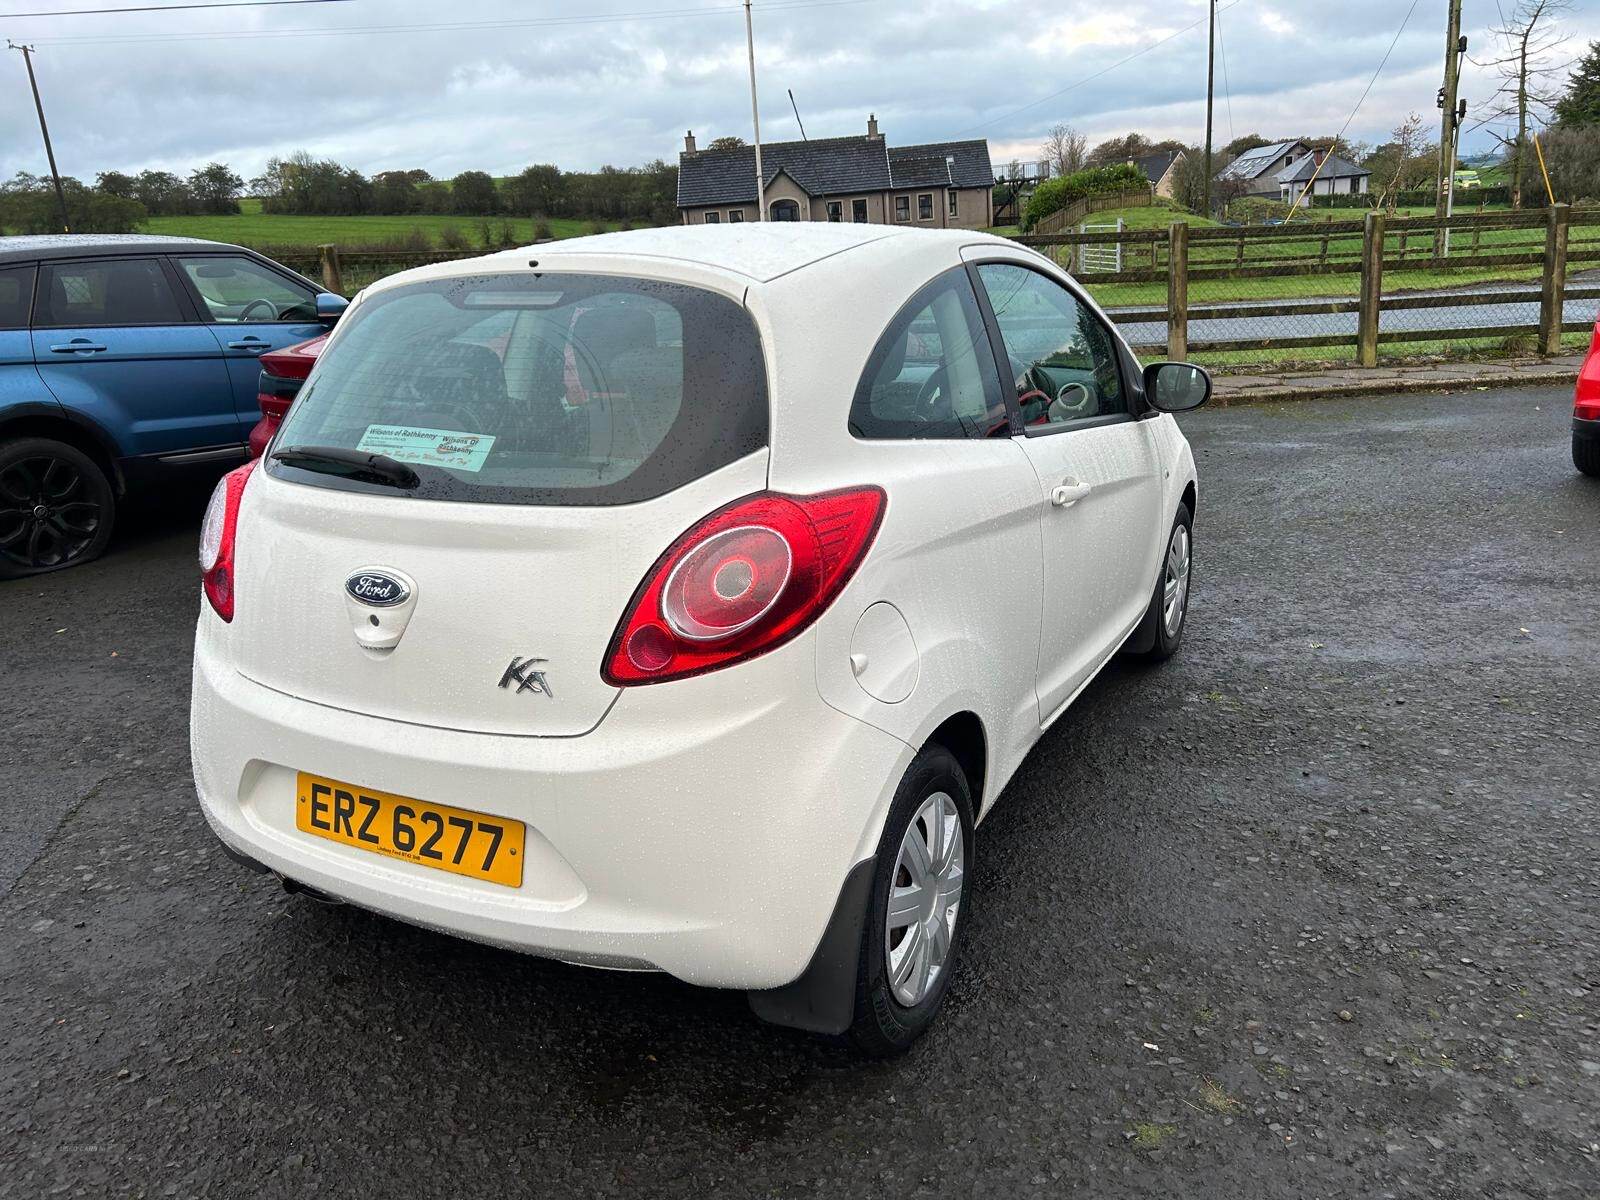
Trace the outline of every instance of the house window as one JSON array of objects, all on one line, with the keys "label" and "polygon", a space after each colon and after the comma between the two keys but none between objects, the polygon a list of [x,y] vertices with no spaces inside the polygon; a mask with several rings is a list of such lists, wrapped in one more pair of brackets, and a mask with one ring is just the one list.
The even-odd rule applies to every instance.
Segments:
[{"label": "house window", "polygon": [[800,221],[800,216],[798,203],[791,199],[780,199],[772,203],[770,207],[771,218],[775,221]]},{"label": "house window", "polygon": [[957,190],[952,188],[948,190],[947,197],[947,210],[949,216],[954,217],[958,215],[958,211]]},{"label": "house window", "polygon": [[728,219],[729,223],[742,223],[744,219],[744,214],[742,209],[735,209],[728,212]]},{"label": "house window", "polygon": [[932,221],[934,214],[933,193],[920,193],[918,197],[918,221]]},{"label": "house window", "polygon": [[868,201],[864,198],[857,198],[852,200],[852,222],[857,223],[868,223]]},{"label": "house window", "polygon": [[842,202],[834,201],[828,201],[826,205],[827,221],[835,223],[842,222]]},{"label": "house window", "polygon": [[1349,185],[1349,193],[1354,195],[1359,193],[1360,176],[1350,178]]},{"label": "house window", "polygon": [[895,218],[897,222],[905,222],[910,220],[910,197],[905,195],[895,196]]},{"label": "house window", "polygon": [[715,224],[720,222],[720,213],[716,211],[707,211],[704,215],[704,223],[709,224]]}]

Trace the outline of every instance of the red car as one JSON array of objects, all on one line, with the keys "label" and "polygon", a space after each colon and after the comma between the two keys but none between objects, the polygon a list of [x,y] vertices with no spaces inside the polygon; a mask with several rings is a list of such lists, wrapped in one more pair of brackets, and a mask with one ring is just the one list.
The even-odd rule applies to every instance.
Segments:
[{"label": "red car", "polygon": [[1600,321],[1597,322],[1590,348],[1577,382],[1573,417],[1572,454],[1574,463],[1578,470],[1587,475],[1600,477]]},{"label": "red car", "polygon": [[258,388],[258,404],[262,415],[249,435],[248,444],[251,458],[260,458],[327,342],[328,334],[313,339],[261,355],[259,360],[262,366]]}]

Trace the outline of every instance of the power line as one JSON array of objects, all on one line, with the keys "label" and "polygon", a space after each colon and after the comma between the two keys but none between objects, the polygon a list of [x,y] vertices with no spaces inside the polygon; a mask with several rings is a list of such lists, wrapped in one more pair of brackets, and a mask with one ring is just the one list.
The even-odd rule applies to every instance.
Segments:
[{"label": "power line", "polygon": [[[959,131],[953,136],[957,137],[989,127],[1002,121],[1008,120],[1028,110],[1058,98],[1094,81],[1181,36],[1207,24],[1209,16],[1196,21],[1102,69],[1079,80],[1065,88],[1041,97],[1010,111]],[[1219,13],[1227,11],[1243,1],[1231,0],[1218,9]]]},{"label": "power line", "polygon": [[[227,40],[231,41],[408,33],[436,33],[521,28],[557,27],[620,23],[637,20],[726,15],[742,12],[742,4],[723,4],[705,6],[580,15],[490,20],[396,24],[213,31],[174,34],[166,33],[45,37],[36,40],[41,44],[64,47],[119,44],[160,44],[189,41]],[[776,0],[758,6],[766,13],[860,5],[874,0]]]},{"label": "power line", "polygon": [[1230,137],[1230,145],[1236,138],[1233,116],[1231,109],[1231,90],[1229,79],[1224,36],[1220,18],[1217,22],[1217,36],[1223,72],[1225,103],[1228,116],[1228,122]]},{"label": "power line", "polygon": [[[1405,30],[1420,0],[1413,0],[1395,35],[1363,92],[1334,139],[1334,145],[1341,141],[1382,72]],[[1291,217],[1294,210],[1310,191],[1323,164],[1319,163],[1308,182],[1295,201],[1291,209]],[[1334,148],[1331,144],[1327,153],[1331,155]]]},{"label": "power line", "polygon": [[6,14],[9,18],[24,18],[157,12],[246,7],[261,7],[350,2],[350,0],[213,0],[205,3],[189,3],[169,5],[148,5],[114,8],[42,11]]}]

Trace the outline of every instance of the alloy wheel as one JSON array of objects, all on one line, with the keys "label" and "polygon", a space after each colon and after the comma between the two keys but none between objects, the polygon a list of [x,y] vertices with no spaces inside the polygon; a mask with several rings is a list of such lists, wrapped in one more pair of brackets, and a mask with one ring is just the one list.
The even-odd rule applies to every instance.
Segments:
[{"label": "alloy wheel", "polygon": [[1184,524],[1178,524],[1174,528],[1165,559],[1163,587],[1163,627],[1168,638],[1175,637],[1183,622],[1189,586],[1191,552],[1189,530]]},{"label": "alloy wheel", "polygon": [[0,468],[0,557],[34,571],[60,566],[81,554],[92,544],[103,519],[102,505],[92,498],[91,490],[78,467],[63,459],[47,455],[21,458]]},{"label": "alloy wheel", "polygon": [[886,925],[885,952],[888,978],[894,998],[905,1007],[913,1007],[927,997],[948,962],[964,888],[965,855],[961,819],[954,800],[945,792],[936,792],[925,800],[903,835],[890,888]]}]

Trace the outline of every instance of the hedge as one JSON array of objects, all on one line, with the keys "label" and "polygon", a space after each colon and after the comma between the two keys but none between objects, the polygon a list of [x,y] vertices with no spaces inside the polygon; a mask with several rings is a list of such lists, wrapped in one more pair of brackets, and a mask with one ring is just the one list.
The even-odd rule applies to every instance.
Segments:
[{"label": "hedge", "polygon": [[1024,233],[1040,219],[1086,197],[1110,194],[1148,186],[1149,182],[1143,172],[1129,162],[1103,167],[1086,169],[1042,182],[1036,187],[1024,210],[1022,225]]},{"label": "hedge", "polygon": [[[1458,208],[1474,207],[1480,204],[1505,205],[1510,204],[1510,188],[1501,186],[1472,189],[1456,189],[1454,201]],[[1354,195],[1343,194],[1307,196],[1305,203],[1318,208],[1351,208],[1362,209],[1375,207],[1378,197],[1374,192]],[[1434,190],[1415,189],[1396,193],[1395,202],[1399,207],[1427,207],[1436,203]],[[1533,207],[1535,198],[1530,194],[1524,196],[1524,204]]]}]

